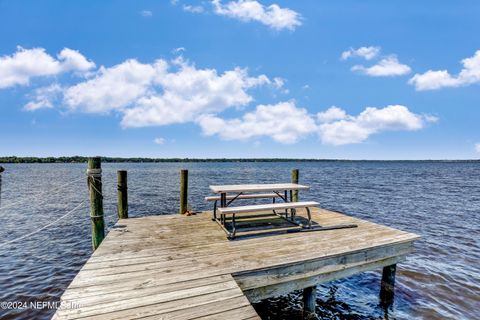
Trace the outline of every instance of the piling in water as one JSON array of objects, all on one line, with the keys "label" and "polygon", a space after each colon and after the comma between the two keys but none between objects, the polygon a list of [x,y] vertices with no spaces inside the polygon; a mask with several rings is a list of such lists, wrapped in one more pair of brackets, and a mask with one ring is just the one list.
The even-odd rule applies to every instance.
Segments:
[{"label": "piling in water", "polygon": [[127,219],[128,217],[128,196],[127,175],[127,171],[125,170],[118,170],[117,173],[117,182],[118,206],[117,204],[118,218],[121,219]]},{"label": "piling in water", "polygon": [[396,264],[386,266],[383,268],[381,284],[380,293],[380,301],[381,305],[385,306],[389,306],[393,304],[394,298],[394,289],[396,269]]},{"label": "piling in water", "polygon": [[179,212],[180,214],[184,214],[188,209],[187,210],[188,202],[188,170],[184,169],[183,168],[180,172],[180,207]]},{"label": "piling in water", "polygon": [[90,214],[92,230],[92,246],[95,251],[98,247],[105,237],[104,224],[103,200],[102,189],[102,181],[101,158],[99,157],[88,158],[88,166],[87,175],[88,187],[90,195]]},{"label": "piling in water", "polygon": [[306,315],[310,315],[315,314],[316,300],[316,286],[311,286],[313,287],[308,287],[303,290],[303,298],[304,312]]}]

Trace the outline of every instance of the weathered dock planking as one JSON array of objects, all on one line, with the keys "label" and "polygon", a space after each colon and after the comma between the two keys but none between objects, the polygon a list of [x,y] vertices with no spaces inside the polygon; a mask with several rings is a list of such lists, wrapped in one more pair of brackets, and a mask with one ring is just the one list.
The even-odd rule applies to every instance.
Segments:
[{"label": "weathered dock planking", "polygon": [[[266,298],[283,294],[299,289],[310,288],[319,283],[329,281],[365,271],[393,265],[405,258],[413,249],[413,242],[418,239],[417,235],[322,209],[312,208],[312,220],[323,226],[338,224],[357,224],[358,228],[308,232],[279,233],[272,230],[269,234],[261,234],[253,228],[243,236],[234,241],[227,240],[225,234],[211,218],[210,212],[191,216],[176,215],[121,219],[109,233],[63,294],[62,300],[79,306],[80,308],[57,310],[55,319],[260,319],[250,303]],[[250,224],[263,217],[258,217],[249,220]],[[298,216],[304,215],[303,210],[297,209]]]}]

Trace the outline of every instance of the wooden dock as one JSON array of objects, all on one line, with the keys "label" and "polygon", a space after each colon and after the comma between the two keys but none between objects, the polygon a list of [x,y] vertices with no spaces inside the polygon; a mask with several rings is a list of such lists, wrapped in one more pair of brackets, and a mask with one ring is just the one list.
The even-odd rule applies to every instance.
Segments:
[{"label": "wooden dock", "polygon": [[[323,226],[338,224],[358,224],[357,228],[331,230],[311,232],[279,232],[273,231],[261,234],[253,229],[244,236],[232,241],[227,240],[225,234],[206,212],[193,216],[171,215],[124,219],[119,220],[75,278],[62,296],[63,301],[79,306],[78,308],[58,310],[53,319],[239,319],[260,319],[250,303],[365,271],[395,265],[413,250],[413,242],[418,239],[417,235],[358,219],[343,214],[316,208],[312,208],[312,220]],[[299,216],[305,213],[298,209]]]}]

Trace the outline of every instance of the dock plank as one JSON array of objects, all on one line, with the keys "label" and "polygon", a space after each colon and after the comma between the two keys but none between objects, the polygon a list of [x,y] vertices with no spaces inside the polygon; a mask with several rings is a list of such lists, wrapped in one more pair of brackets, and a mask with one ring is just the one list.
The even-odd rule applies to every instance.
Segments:
[{"label": "dock plank", "polygon": [[[319,208],[312,208],[312,220],[323,226],[342,224],[357,224],[358,228],[307,232],[269,234],[254,228],[244,237],[234,241],[228,241],[224,233],[211,218],[210,212],[188,217],[178,215],[156,216],[120,220],[80,271],[62,296],[62,300],[76,303],[80,308],[58,310],[53,319],[159,319],[259,319],[250,302],[281,294],[310,285],[377,268],[400,261],[413,250],[413,242],[418,239],[417,235]],[[265,223],[265,218],[245,217],[245,222]],[[299,216],[304,215],[304,210],[296,210]]]}]

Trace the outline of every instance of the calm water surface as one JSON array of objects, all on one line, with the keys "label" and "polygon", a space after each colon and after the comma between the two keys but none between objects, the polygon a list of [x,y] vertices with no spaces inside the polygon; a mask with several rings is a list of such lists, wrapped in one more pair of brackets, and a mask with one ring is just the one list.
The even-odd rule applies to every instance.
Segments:
[{"label": "calm water surface", "polygon": [[[311,191],[301,193],[300,199],[319,201],[323,207],[344,212],[350,215],[419,234],[423,237],[416,245],[416,252],[398,266],[395,304],[386,311],[378,305],[378,297],[380,276],[379,272],[369,272],[319,286],[317,296],[317,311],[321,319],[480,319],[480,163],[458,162],[321,162],[316,163],[207,163],[105,164],[103,172],[106,221],[109,228],[115,223],[116,209],[116,169],[127,169],[129,173],[129,196],[130,216],[170,214],[178,209],[178,171],[182,168],[189,169],[190,182],[189,201],[194,210],[211,209],[203,200],[210,184],[289,182],[291,168],[300,168],[301,182],[311,186]],[[85,164],[7,164],[2,175],[0,209],[0,301],[56,301],[91,254],[89,214],[86,203],[82,208],[53,226],[18,242],[1,246],[6,242],[38,229],[56,219],[87,199]],[[254,305],[263,319],[301,319],[301,295],[296,292],[289,295]],[[55,310],[0,310],[0,319],[49,319]]]}]

